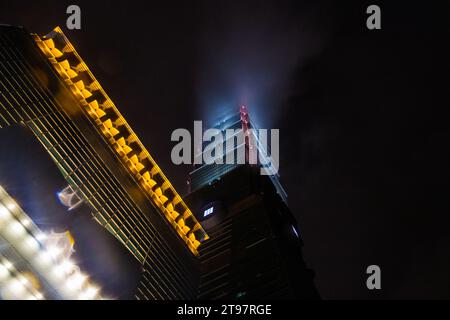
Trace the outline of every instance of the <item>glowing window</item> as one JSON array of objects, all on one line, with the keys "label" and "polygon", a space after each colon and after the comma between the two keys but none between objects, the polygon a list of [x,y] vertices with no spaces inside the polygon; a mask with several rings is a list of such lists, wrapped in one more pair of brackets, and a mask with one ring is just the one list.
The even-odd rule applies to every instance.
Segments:
[{"label": "glowing window", "polygon": [[214,207],[210,207],[212,208],[209,208],[204,211],[204,217],[206,217],[210,215],[214,212]]},{"label": "glowing window", "polygon": [[290,226],[292,227],[292,230],[294,234],[298,239],[299,237],[299,235],[295,227],[294,226]]}]

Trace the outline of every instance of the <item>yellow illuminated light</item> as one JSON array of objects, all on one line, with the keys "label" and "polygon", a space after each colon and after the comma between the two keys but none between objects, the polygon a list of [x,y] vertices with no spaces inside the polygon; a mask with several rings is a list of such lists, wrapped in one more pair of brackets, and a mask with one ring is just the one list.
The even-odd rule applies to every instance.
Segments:
[{"label": "yellow illuminated light", "polygon": [[108,139],[113,137],[119,134],[120,133],[117,129],[113,127],[113,123],[112,123],[111,119],[109,119],[102,123],[101,130],[102,132]]},{"label": "yellow illuminated light", "polygon": [[54,45],[53,39],[48,39],[44,41],[49,51],[55,58],[59,58],[63,56],[63,53],[59,50],[55,48],[55,43]]},{"label": "yellow illuminated light", "polygon": [[65,60],[59,63],[59,64],[64,70],[64,71],[71,79],[76,77],[79,75],[73,70],[72,70],[68,61],[69,60]]},{"label": "yellow illuminated light", "polygon": [[166,208],[167,212],[169,213],[173,212],[174,208],[173,209],[173,204],[171,203],[169,203]]},{"label": "yellow illuminated light", "polygon": [[121,157],[124,157],[130,153],[133,149],[127,145],[125,139],[122,137],[116,141],[116,148],[117,154],[118,152]]},{"label": "yellow illuminated light", "polygon": [[[36,35],[34,37],[39,47],[44,53],[64,81],[78,99],[83,109],[106,139],[123,163],[127,167],[137,182],[177,232],[194,254],[198,254],[197,249],[201,242],[209,238],[190,210],[184,202],[126,121],[96,79],[59,27],[57,27],[49,34],[42,38]],[[94,91],[103,98],[102,107],[93,98]],[[87,76],[82,79],[91,79],[92,83],[86,83],[78,76],[84,72]],[[105,109],[109,109],[108,113],[109,119],[98,120],[107,116]],[[66,53],[71,54],[71,59],[66,58]],[[68,60],[73,61],[74,56],[76,61],[71,65]],[[179,212],[183,212],[182,218]]]},{"label": "yellow illuminated light", "polygon": [[75,83],[75,85],[80,91],[85,99],[86,99],[93,95],[92,94],[90,91],[86,90],[84,83],[82,80],[79,80],[79,81]]}]

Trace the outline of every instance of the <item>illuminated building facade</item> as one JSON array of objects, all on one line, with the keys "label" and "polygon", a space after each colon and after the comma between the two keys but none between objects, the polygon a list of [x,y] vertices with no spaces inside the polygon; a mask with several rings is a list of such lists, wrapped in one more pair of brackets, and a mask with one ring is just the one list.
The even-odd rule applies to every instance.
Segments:
[{"label": "illuminated building facade", "polygon": [[[186,199],[211,238],[200,249],[201,272],[198,299],[314,299],[319,298],[313,282],[313,272],[306,267],[301,254],[302,242],[296,221],[286,204],[286,196],[276,176],[260,175],[260,164],[227,165],[221,172],[220,164],[202,166],[193,171],[190,176],[194,191]],[[222,122],[222,129],[242,127],[244,131],[250,123],[247,110],[241,108],[240,114]],[[248,140],[245,140],[245,149],[249,150]]]},{"label": "illuminated building facade", "polygon": [[65,201],[75,193],[77,198],[89,207],[95,220],[108,230],[126,247],[142,266],[142,278],[136,293],[137,299],[187,299],[195,297],[197,285],[196,272],[196,257],[202,242],[209,237],[200,224],[165,176],[61,30],[57,28],[44,37],[28,34],[23,28],[0,26],[0,129],[11,126],[21,126],[28,129],[44,147],[67,182],[70,193],[60,194],[60,199]]},{"label": "illuminated building facade", "polygon": [[101,299],[99,287],[92,284],[71,259],[74,241],[70,233],[54,234],[46,234],[39,229],[9,194],[0,186],[0,299],[27,300],[58,299],[80,299],[84,300]]}]

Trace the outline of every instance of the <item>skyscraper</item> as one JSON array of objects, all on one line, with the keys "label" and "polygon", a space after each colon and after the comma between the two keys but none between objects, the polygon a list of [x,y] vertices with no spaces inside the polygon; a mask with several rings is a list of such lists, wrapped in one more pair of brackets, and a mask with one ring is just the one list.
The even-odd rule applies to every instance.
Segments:
[{"label": "skyscraper", "polygon": [[[198,295],[199,299],[315,299],[319,298],[313,282],[313,273],[306,266],[301,253],[302,242],[296,220],[287,206],[287,197],[276,175],[261,175],[261,163],[249,164],[249,156],[252,150],[262,154],[259,143],[250,143],[249,135],[245,134],[244,143],[233,143],[230,147],[224,146],[225,153],[236,152],[240,145],[245,152],[245,162],[240,164],[207,164],[197,167],[190,175],[192,192],[186,199],[211,237],[200,249],[201,273]],[[252,125],[246,108],[242,107],[239,113],[219,122],[216,127],[223,131],[227,129],[241,129],[244,133],[254,134],[249,130]]]},{"label": "skyscraper", "polygon": [[[259,140],[258,129],[250,117],[246,106],[241,106],[239,112],[233,113],[217,120],[214,124],[213,127],[219,130],[224,138],[221,145],[222,153],[216,157],[220,157],[222,163],[201,164],[196,166],[194,170],[189,175],[189,186],[191,192],[203,186],[210,184],[232,170],[243,164],[253,164],[266,167],[271,165],[274,160],[268,154],[268,150],[264,150],[269,146],[267,141],[266,146],[262,146]],[[269,175],[280,197],[287,203],[287,195],[279,180],[279,174],[275,172]],[[195,150],[196,156],[203,160],[205,153],[217,146],[217,140],[212,143],[204,142],[202,150]],[[227,163],[226,158],[230,155],[236,160],[232,163]]]},{"label": "skyscraper", "polygon": [[89,207],[95,220],[108,230],[129,250],[142,266],[142,279],[136,293],[137,299],[186,299],[195,297],[197,285],[195,273],[196,259],[200,245],[208,236],[190,210],[165,176],[64,34],[59,27],[44,37],[31,35],[22,28],[7,26],[0,26],[0,129],[9,126],[22,126],[28,129],[43,146],[55,163],[68,184],[67,193],[61,194],[61,198],[74,197],[79,202]]}]

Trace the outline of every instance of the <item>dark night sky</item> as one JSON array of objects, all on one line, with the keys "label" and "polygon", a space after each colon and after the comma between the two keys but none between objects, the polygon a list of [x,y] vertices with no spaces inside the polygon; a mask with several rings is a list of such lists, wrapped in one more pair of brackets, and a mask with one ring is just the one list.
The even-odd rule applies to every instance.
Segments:
[{"label": "dark night sky", "polygon": [[[444,44],[449,38],[449,6],[432,7],[426,2],[396,1],[396,5],[377,2],[382,8],[382,30],[370,31],[365,27],[367,2],[334,1],[190,1],[152,4],[133,1],[1,1],[0,5],[0,23],[23,25],[31,32],[45,34],[57,25],[61,26],[111,97],[180,192],[184,193],[188,166],[177,167],[170,163],[171,133],[176,128],[192,128],[194,120],[208,120],[245,102],[261,127],[280,128],[281,142],[281,178],[289,195],[291,209],[298,217],[305,244],[304,251],[306,262],[316,271],[316,283],[323,298],[450,298],[450,273],[449,160],[450,116],[448,100],[450,51]],[[82,31],[68,31],[65,27],[65,8],[74,2],[82,7]],[[377,263],[382,269],[382,291],[370,292],[365,287],[365,267]]]}]

